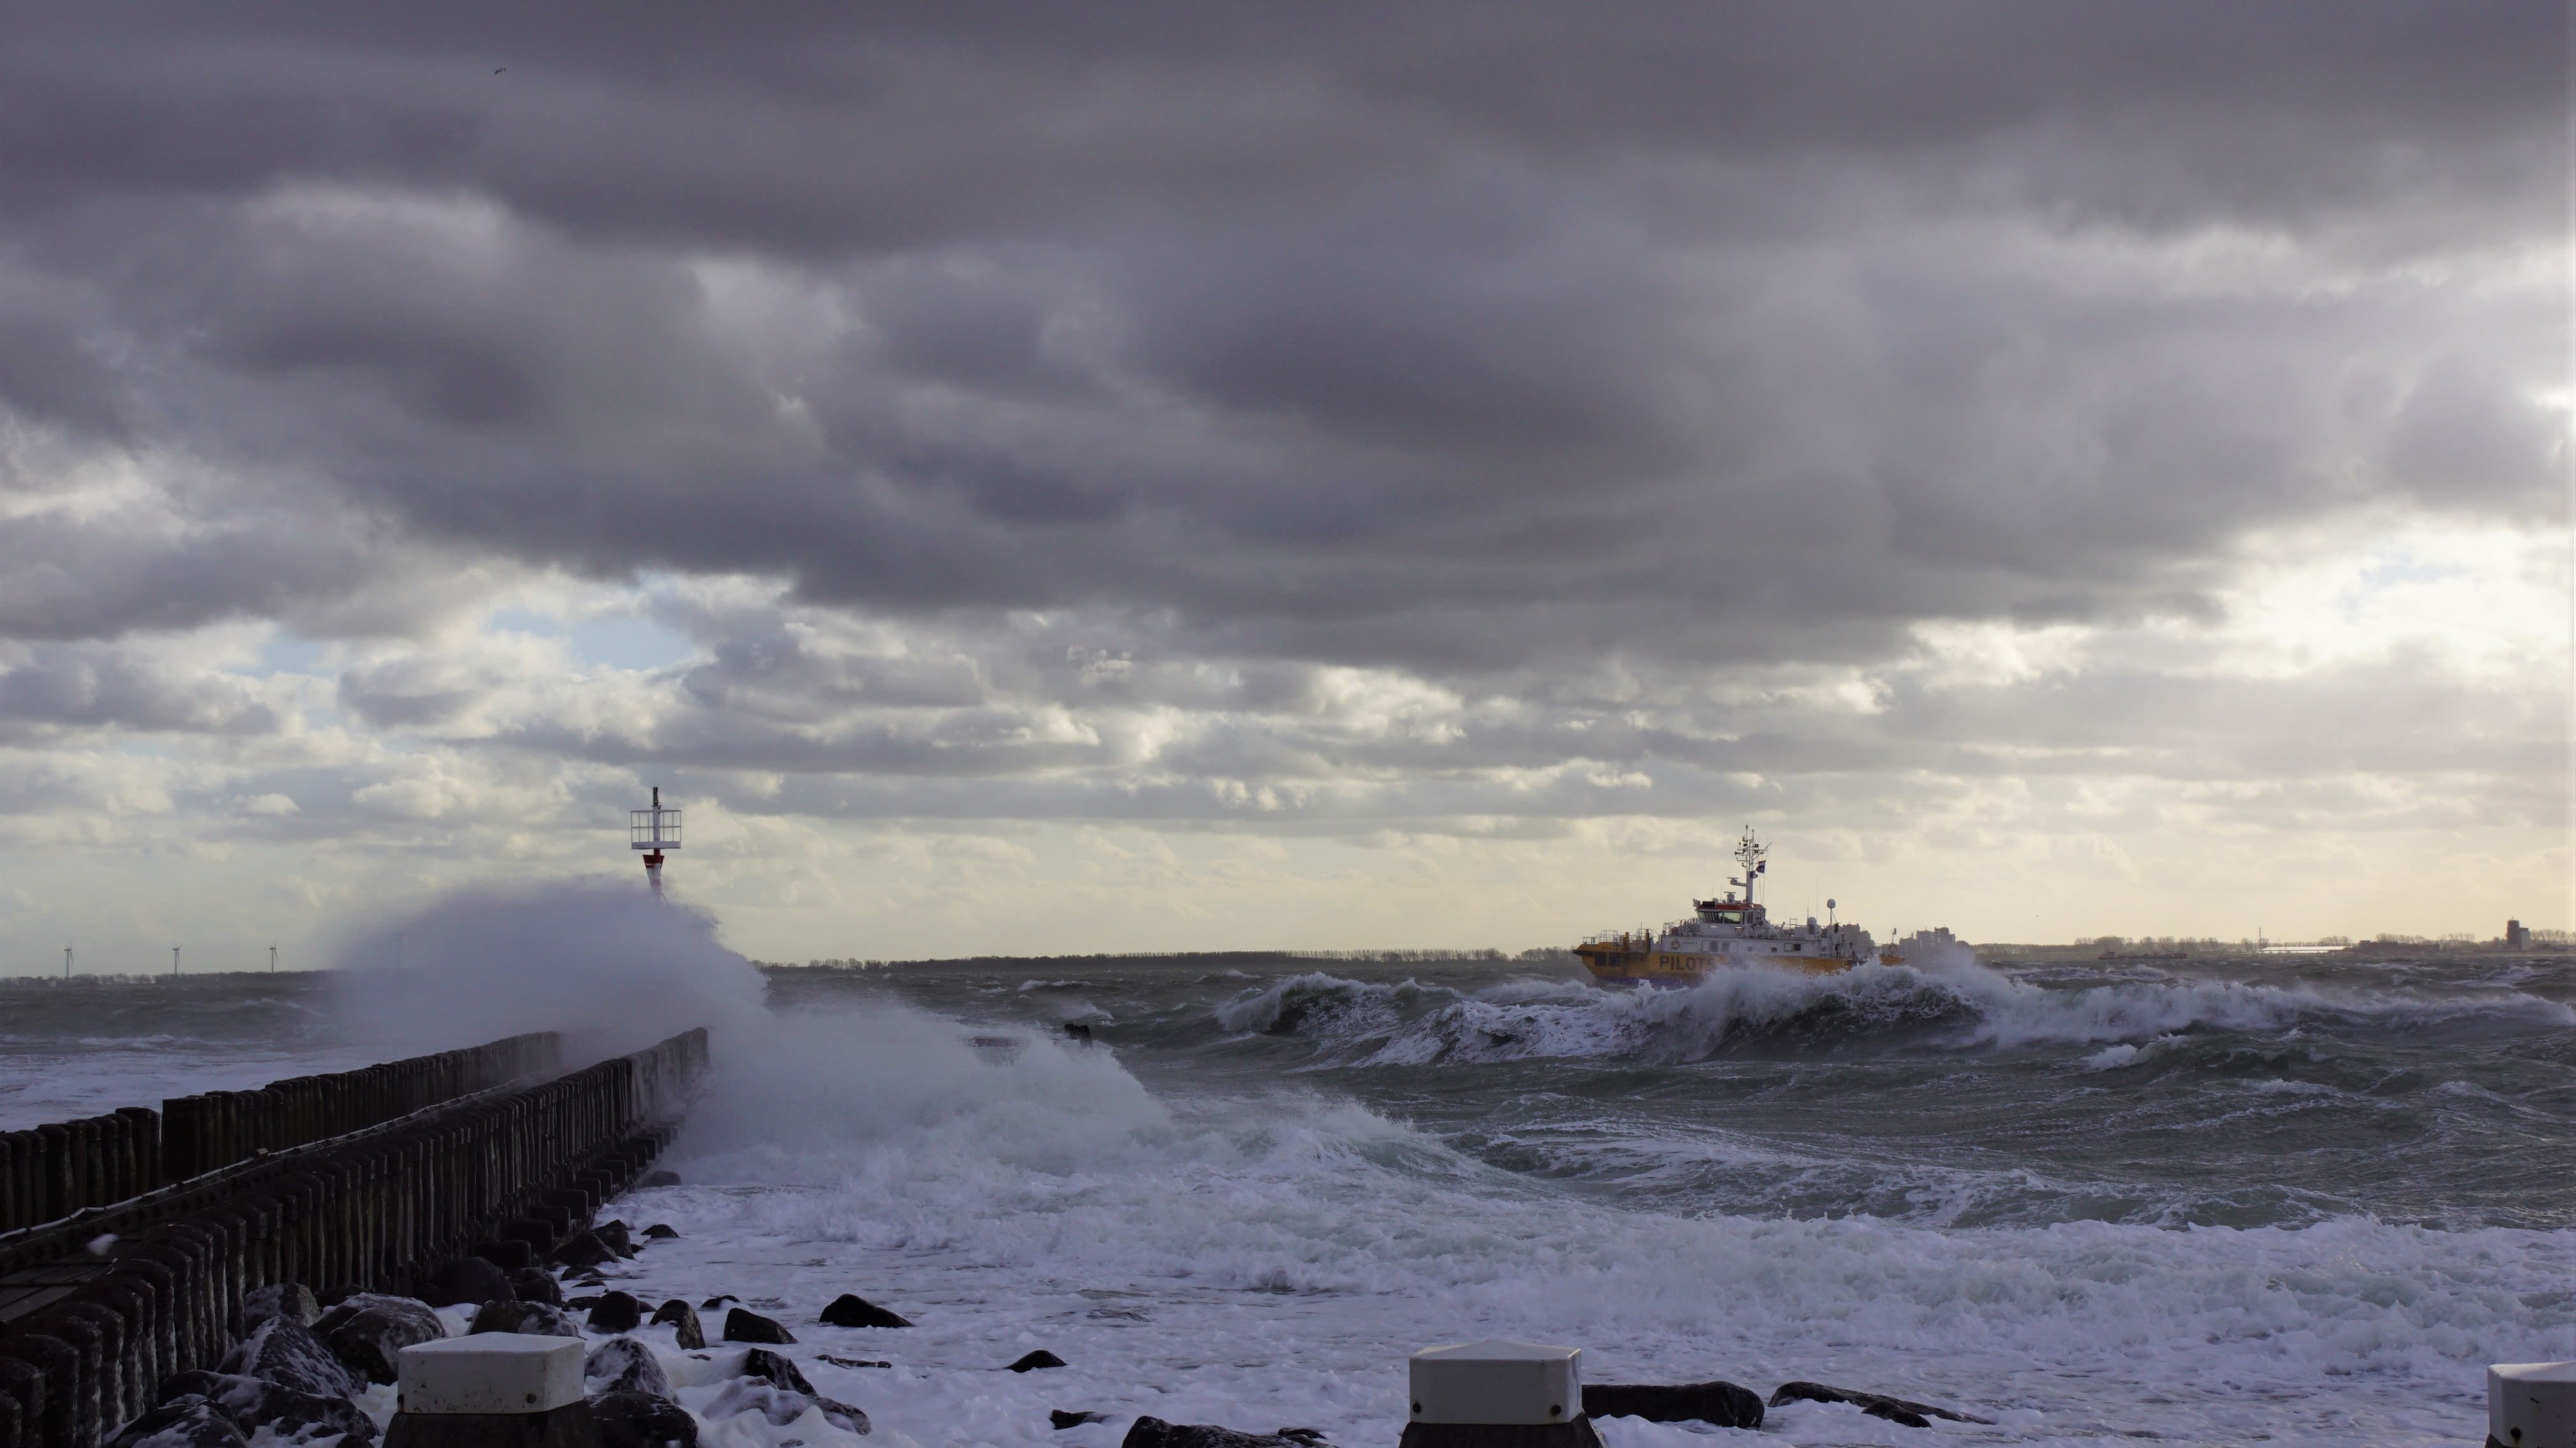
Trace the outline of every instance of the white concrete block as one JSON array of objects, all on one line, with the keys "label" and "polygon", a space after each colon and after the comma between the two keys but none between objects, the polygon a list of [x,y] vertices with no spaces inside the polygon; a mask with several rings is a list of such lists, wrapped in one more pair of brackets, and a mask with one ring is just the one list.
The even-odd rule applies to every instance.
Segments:
[{"label": "white concrete block", "polygon": [[407,1414],[537,1414],[584,1400],[584,1341],[577,1338],[507,1333],[489,1333],[423,1343],[402,1349],[399,1356],[400,1410]]},{"label": "white concrete block", "polygon": [[2487,1370],[2491,1439],[2505,1448],[2576,1448],[2576,1362],[2490,1365]]},{"label": "white concrete block", "polygon": [[1431,1424],[1514,1424],[1537,1425],[1566,1423],[1581,1415],[1580,1348],[1488,1341],[1469,1344],[1436,1346],[1416,1352],[1410,1359],[1411,1420]]}]

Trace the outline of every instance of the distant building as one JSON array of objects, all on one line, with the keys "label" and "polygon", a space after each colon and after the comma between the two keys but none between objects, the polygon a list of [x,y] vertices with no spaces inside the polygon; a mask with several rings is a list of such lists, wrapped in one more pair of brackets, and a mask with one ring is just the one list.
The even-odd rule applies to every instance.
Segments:
[{"label": "distant building", "polygon": [[2528,951],[2532,945],[2532,932],[2517,919],[2509,919],[2505,928],[2503,942],[2506,949],[2517,951]]}]

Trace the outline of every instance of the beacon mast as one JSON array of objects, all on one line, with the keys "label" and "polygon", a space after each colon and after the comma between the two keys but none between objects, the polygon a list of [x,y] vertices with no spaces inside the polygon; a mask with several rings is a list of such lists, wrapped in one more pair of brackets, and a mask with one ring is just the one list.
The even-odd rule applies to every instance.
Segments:
[{"label": "beacon mast", "polygon": [[633,850],[645,852],[643,862],[651,890],[657,902],[663,895],[661,868],[664,862],[664,850],[677,850],[681,843],[681,810],[663,807],[657,786],[652,788],[652,803],[649,808],[630,811],[630,843]]}]

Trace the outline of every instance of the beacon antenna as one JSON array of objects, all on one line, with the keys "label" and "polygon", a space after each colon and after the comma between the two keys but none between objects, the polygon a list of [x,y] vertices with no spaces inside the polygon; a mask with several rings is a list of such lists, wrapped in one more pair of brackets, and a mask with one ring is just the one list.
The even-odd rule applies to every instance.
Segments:
[{"label": "beacon antenna", "polygon": [[661,869],[664,862],[664,851],[679,849],[681,842],[681,810],[663,807],[657,786],[652,788],[652,803],[649,809],[630,810],[630,843],[633,850],[646,852],[643,861],[651,891],[658,902],[663,896]]}]

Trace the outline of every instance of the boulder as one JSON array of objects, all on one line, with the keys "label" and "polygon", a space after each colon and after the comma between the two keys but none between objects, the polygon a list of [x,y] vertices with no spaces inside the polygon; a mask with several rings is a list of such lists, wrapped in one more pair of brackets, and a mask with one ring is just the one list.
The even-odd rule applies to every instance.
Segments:
[{"label": "boulder", "polygon": [[817,1392],[792,1360],[762,1349],[754,1349],[747,1353],[736,1375],[812,1396]]},{"label": "boulder", "polygon": [[715,1310],[727,1303],[737,1303],[742,1300],[732,1294],[722,1294],[706,1299],[701,1305],[702,1310]]},{"label": "boulder", "polygon": [[603,1294],[589,1312],[588,1325],[591,1330],[609,1333],[630,1332],[642,1323],[644,1316],[642,1302],[629,1293],[612,1290]]},{"label": "boulder", "polygon": [[868,1360],[847,1358],[826,1354],[816,1354],[818,1361],[848,1369],[884,1369],[892,1367],[891,1361],[883,1360]]},{"label": "boulder", "polygon": [[1060,1410],[1050,1410],[1049,1419],[1054,1429],[1059,1431],[1088,1423],[1106,1421],[1107,1415],[1094,1411],[1072,1411]]},{"label": "boulder", "polygon": [[420,1300],[432,1308],[510,1300],[517,1295],[509,1273],[497,1265],[480,1257],[467,1256],[450,1259],[433,1269],[424,1285]]},{"label": "boulder", "polygon": [[682,1182],[680,1176],[675,1172],[665,1169],[657,1169],[646,1173],[637,1181],[636,1188],[640,1190],[680,1186]]},{"label": "boulder", "polygon": [[1302,1439],[1273,1434],[1253,1434],[1214,1425],[1172,1424],[1151,1416],[1143,1416],[1136,1419],[1122,1441],[1121,1448],[1313,1448]]},{"label": "boulder", "polygon": [[669,1398],[644,1393],[619,1391],[594,1396],[588,1399],[599,1448],[695,1448],[699,1440],[696,1419]]},{"label": "boulder", "polygon": [[656,1223],[648,1226],[643,1230],[642,1236],[648,1240],[663,1240],[676,1239],[680,1234],[667,1224]]},{"label": "boulder", "polygon": [[1868,1415],[1912,1427],[1929,1427],[1928,1419],[1934,1417],[1952,1421],[1991,1425],[1991,1420],[1935,1406],[1874,1393],[1843,1389],[1810,1382],[1799,1381],[1781,1385],[1770,1398],[1770,1405],[1776,1407],[1795,1401],[1846,1403],[1859,1407]]},{"label": "boulder", "polygon": [[221,1360],[218,1370],[224,1374],[251,1376],[318,1397],[346,1397],[358,1391],[359,1383],[311,1329],[286,1315],[269,1319],[243,1339]]},{"label": "boulder", "polygon": [[613,1219],[596,1225],[592,1230],[619,1257],[632,1257],[636,1255],[629,1226],[620,1219]]},{"label": "boulder", "polygon": [[913,1325],[908,1319],[854,1295],[844,1293],[821,1311],[820,1320],[825,1325],[852,1328],[872,1327],[881,1328],[905,1328]]},{"label": "boulder", "polygon": [[554,1251],[553,1260],[562,1265],[577,1268],[590,1268],[618,1259],[618,1254],[593,1230],[586,1230],[573,1236]]},{"label": "boulder", "polygon": [[530,1241],[519,1239],[506,1239],[477,1244],[472,1249],[472,1254],[483,1258],[512,1273],[536,1266],[536,1249]]},{"label": "boulder", "polygon": [[675,1330],[676,1345],[687,1351],[705,1348],[705,1340],[697,1312],[680,1298],[664,1301],[651,1318],[652,1323],[671,1325]]},{"label": "boulder", "polygon": [[724,1339],[731,1342],[774,1344],[792,1344],[798,1340],[776,1321],[740,1308],[728,1310],[723,1335]]},{"label": "boulder", "polygon": [[803,1417],[809,1411],[820,1409],[827,1422],[855,1434],[868,1435],[872,1426],[862,1410],[833,1400],[747,1379],[737,1379],[727,1385],[700,1412],[710,1420],[734,1417],[746,1412],[759,1411],[771,1427],[785,1427]]},{"label": "boulder", "polygon": [[544,1303],[509,1301],[486,1304],[477,1312],[469,1333],[504,1332],[543,1336],[582,1337],[582,1328],[563,1310]]},{"label": "boulder", "polygon": [[1701,1421],[1718,1427],[1758,1429],[1763,1422],[1764,1406],[1761,1397],[1749,1389],[1725,1381],[1715,1380],[1675,1385],[1583,1385],[1582,1410],[1590,1418],[1625,1416],[1656,1422]]},{"label": "boulder", "polygon": [[183,1395],[150,1410],[128,1424],[110,1443],[108,1448],[247,1448],[247,1439],[238,1427],[207,1400],[195,1395]]},{"label": "boulder", "polygon": [[592,1348],[584,1362],[584,1376],[596,1393],[644,1393],[663,1398],[675,1397],[667,1376],[647,1346],[631,1337],[615,1337]]},{"label": "boulder", "polygon": [[1279,1429],[1276,1436],[1299,1443],[1310,1445],[1310,1448],[1330,1448],[1328,1440],[1320,1430],[1298,1427],[1284,1427]]},{"label": "boulder", "polygon": [[534,1267],[525,1267],[509,1272],[509,1281],[516,1300],[545,1304],[560,1307],[564,1302],[564,1295],[559,1284],[549,1273]]},{"label": "boulder", "polygon": [[1041,1349],[1029,1352],[1008,1365],[1006,1370],[1021,1373],[1041,1369],[1063,1367],[1067,1365],[1064,1360],[1047,1350]]},{"label": "boulder", "polygon": [[339,1361],[368,1383],[397,1382],[400,1349],[446,1337],[445,1326],[426,1304],[416,1299],[373,1294],[353,1294],[315,1323],[315,1333]]},{"label": "boulder", "polygon": [[328,1437],[336,1438],[339,1448],[365,1448],[378,1440],[374,1422],[348,1398],[318,1396],[254,1377],[194,1370],[177,1374],[162,1384],[159,1397],[165,1403],[186,1395],[205,1399],[247,1436],[267,1428],[272,1438],[295,1442]]},{"label": "boulder", "polygon": [[307,1328],[318,1319],[322,1310],[311,1289],[299,1283],[288,1282],[259,1287],[245,1294],[240,1309],[240,1331],[246,1334],[273,1317],[288,1316]]}]

